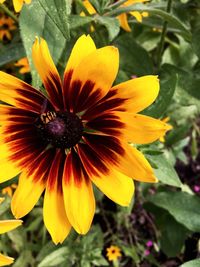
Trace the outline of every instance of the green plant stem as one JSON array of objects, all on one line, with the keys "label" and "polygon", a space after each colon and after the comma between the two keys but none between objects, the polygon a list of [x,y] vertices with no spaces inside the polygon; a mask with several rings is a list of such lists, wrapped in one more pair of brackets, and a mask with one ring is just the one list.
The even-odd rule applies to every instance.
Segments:
[{"label": "green plant stem", "polygon": [[109,9],[114,8],[116,8],[126,2],[126,0],[120,0],[115,3],[108,6]]},{"label": "green plant stem", "polygon": [[17,23],[19,23],[19,22],[18,18],[14,15],[14,13],[7,8],[4,4],[0,4],[0,7],[3,11],[5,13],[10,17]]},{"label": "green plant stem", "polygon": [[[162,30],[160,42],[158,47],[157,56],[158,54],[157,59],[157,69],[159,70],[161,65],[162,57],[164,49],[165,37],[166,37],[168,22],[166,21],[164,21],[163,26],[163,30]],[[167,13],[170,13],[171,12],[172,4],[172,0],[168,0],[167,9],[166,8]]]}]

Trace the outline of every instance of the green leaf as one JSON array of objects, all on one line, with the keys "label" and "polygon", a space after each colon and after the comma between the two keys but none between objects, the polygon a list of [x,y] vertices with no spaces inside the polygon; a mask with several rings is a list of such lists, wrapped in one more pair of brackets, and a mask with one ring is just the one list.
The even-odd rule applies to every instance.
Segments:
[{"label": "green leaf", "polygon": [[49,242],[42,246],[41,250],[40,250],[38,255],[37,256],[36,260],[40,262],[41,261],[45,258],[51,253],[54,251],[55,247],[55,246],[52,241],[49,241]]},{"label": "green leaf", "polygon": [[[170,45],[166,48],[164,53],[163,55],[162,62],[166,64],[166,63],[175,65],[176,66],[183,66],[184,70],[184,71],[188,69],[189,71],[197,63],[198,59],[198,58],[195,54],[193,49],[192,48],[191,43],[188,42],[181,37],[176,34],[176,42],[174,41],[175,42],[172,41]],[[172,74],[174,74],[172,70],[171,69]]]},{"label": "green leaf", "polygon": [[130,77],[133,75],[139,76],[151,74],[153,73],[153,64],[151,59],[146,50],[136,43],[133,36],[129,33],[126,33],[117,38],[114,43],[119,49],[120,53],[120,69],[126,72],[129,76]]},{"label": "green leaf", "polygon": [[43,9],[47,15],[62,33],[65,38],[68,39],[69,39],[69,28],[68,15],[70,14],[71,8],[71,0],[38,0],[38,1]]},{"label": "green leaf", "polygon": [[43,267],[58,266],[64,262],[65,261],[69,255],[69,251],[68,247],[62,247],[60,248],[55,250],[43,259],[38,265],[38,267]]},{"label": "green leaf", "polygon": [[92,22],[94,19],[93,17],[87,16],[82,16],[84,17],[77,15],[70,15],[69,18],[70,29],[75,29],[79,27],[81,27]]},{"label": "green leaf", "polygon": [[196,260],[192,260],[185,263],[180,266],[181,267],[199,267],[200,265],[200,259],[194,259]]},{"label": "green leaf", "polygon": [[194,50],[196,54],[199,58],[200,60],[200,45],[199,47],[200,39],[200,29],[198,29],[194,31],[192,38],[192,45]]},{"label": "green leaf", "polygon": [[54,1],[52,0],[47,2],[46,0],[41,0],[39,1],[34,1],[29,5],[25,5],[20,15],[20,24],[21,34],[26,53],[30,64],[33,82],[33,86],[40,86],[41,82],[37,73],[33,65],[32,56],[32,46],[36,36],[40,36],[44,38],[47,42],[52,56],[56,65],[60,57],[65,46],[66,40],[69,35],[69,28],[67,16],[68,16],[70,9],[70,1],[64,0]]},{"label": "green leaf", "polygon": [[10,239],[15,244],[15,248],[18,252],[21,251],[24,246],[24,240],[26,239],[26,235],[24,231],[23,233],[22,226],[18,228],[13,230],[13,231],[8,232],[7,234]]},{"label": "green leaf", "polygon": [[184,245],[185,240],[189,234],[190,232],[181,224],[177,222],[169,212],[152,204],[153,203],[145,203],[145,209],[149,212],[153,213],[155,220],[156,227],[157,227],[160,233],[160,242],[161,250],[169,257],[174,257],[178,255],[181,251]]},{"label": "green leaf", "polygon": [[184,242],[187,236],[188,231],[184,226],[176,222],[171,215],[167,214],[167,216],[165,216],[163,224],[163,227],[161,231],[161,237],[160,241],[161,243],[161,247],[165,254],[169,257],[174,257],[178,255],[181,251],[184,245]]},{"label": "green leaf", "polygon": [[33,267],[34,261],[31,251],[26,250],[22,250],[24,251],[21,251],[19,258],[17,258],[12,266],[13,267],[24,267],[32,265]]},{"label": "green leaf", "polygon": [[190,127],[191,127],[190,124],[186,124],[188,125],[183,125],[179,127],[177,127],[170,132],[169,133],[166,138],[166,144],[169,146],[171,146],[175,144],[184,138],[185,138],[185,137],[189,131]]},{"label": "green leaf", "polygon": [[9,208],[10,210],[10,205],[11,201],[10,197],[6,197],[4,201],[1,203],[0,210],[0,216],[2,216]]},{"label": "green leaf", "polygon": [[176,220],[177,221],[182,224],[188,229],[194,232],[199,232],[200,230],[200,198],[197,196],[193,195],[183,192],[163,192],[153,195],[147,199],[155,205],[167,210]]},{"label": "green leaf", "polygon": [[23,46],[21,42],[17,42],[19,43],[13,43],[5,45],[1,45],[0,43],[0,51],[1,49],[0,58],[0,67],[4,65],[13,61],[19,60],[25,56],[25,51]]},{"label": "green leaf", "polygon": [[132,258],[134,262],[135,263],[139,264],[140,263],[140,259],[138,254],[137,251],[136,247],[132,245],[133,246],[129,246],[121,245],[121,247],[123,251],[126,256]]},{"label": "green leaf", "polygon": [[146,156],[150,161],[150,163],[153,163],[157,168],[154,169],[154,172],[159,181],[160,181],[165,184],[177,187],[181,187],[181,182],[174,168],[168,161],[165,157],[164,155],[151,155],[147,154]]},{"label": "green leaf", "polygon": [[117,18],[113,18],[104,16],[100,17],[102,16],[96,16],[95,19],[98,23],[104,26],[105,26],[108,31],[109,37],[109,41],[112,41],[118,34],[120,30],[120,26],[119,22]]},{"label": "green leaf", "polygon": [[171,75],[173,76],[166,78],[168,79],[162,79],[161,77],[160,84],[160,90],[159,95],[154,104],[153,104],[143,112],[142,111],[143,114],[157,118],[161,118],[164,114],[169,106],[172,100],[173,96],[174,95],[177,81],[177,75]]}]

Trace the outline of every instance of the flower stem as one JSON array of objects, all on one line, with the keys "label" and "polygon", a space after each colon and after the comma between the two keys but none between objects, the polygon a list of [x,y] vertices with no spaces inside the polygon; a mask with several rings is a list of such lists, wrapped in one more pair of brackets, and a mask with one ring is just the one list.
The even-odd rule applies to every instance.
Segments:
[{"label": "flower stem", "polygon": [[119,267],[119,261],[117,259],[113,261],[113,266],[115,267]]},{"label": "flower stem", "polygon": [[126,0],[120,0],[116,2],[115,3],[108,6],[109,9],[114,8],[116,8],[126,2]]},{"label": "flower stem", "polygon": [[14,13],[7,8],[4,4],[0,4],[0,8],[10,17],[17,23],[19,23],[19,22],[18,18],[14,15]]},{"label": "flower stem", "polygon": [[[165,38],[166,36],[168,23],[169,22],[165,21],[164,20],[163,27],[160,40],[158,47],[157,54],[158,55],[157,58],[157,69],[159,70],[161,65],[162,57],[164,49]],[[167,7],[166,11],[168,12],[166,13],[170,13],[171,12],[172,4],[172,0],[168,0]]]}]

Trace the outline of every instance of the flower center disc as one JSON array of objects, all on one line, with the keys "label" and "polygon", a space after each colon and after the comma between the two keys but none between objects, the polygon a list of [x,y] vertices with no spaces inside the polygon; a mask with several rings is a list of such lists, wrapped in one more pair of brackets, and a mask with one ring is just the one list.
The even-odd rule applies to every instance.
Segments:
[{"label": "flower center disc", "polygon": [[40,138],[44,141],[48,143],[50,143],[54,146],[58,148],[70,148],[77,144],[80,140],[82,136],[83,132],[83,126],[82,122],[77,115],[67,112],[49,112],[42,114],[36,124]]}]

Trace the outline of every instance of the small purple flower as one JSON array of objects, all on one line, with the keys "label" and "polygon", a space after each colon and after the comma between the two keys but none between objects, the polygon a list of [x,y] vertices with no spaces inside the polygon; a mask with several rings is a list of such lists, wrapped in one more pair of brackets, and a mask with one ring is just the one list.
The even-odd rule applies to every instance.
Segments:
[{"label": "small purple flower", "polygon": [[153,242],[150,240],[146,242],[146,246],[148,247],[152,247],[153,246]]},{"label": "small purple flower", "polygon": [[150,255],[150,251],[146,249],[144,252],[144,256],[146,256]]},{"label": "small purple flower", "polygon": [[200,186],[196,185],[193,187],[194,192],[200,192]]}]

